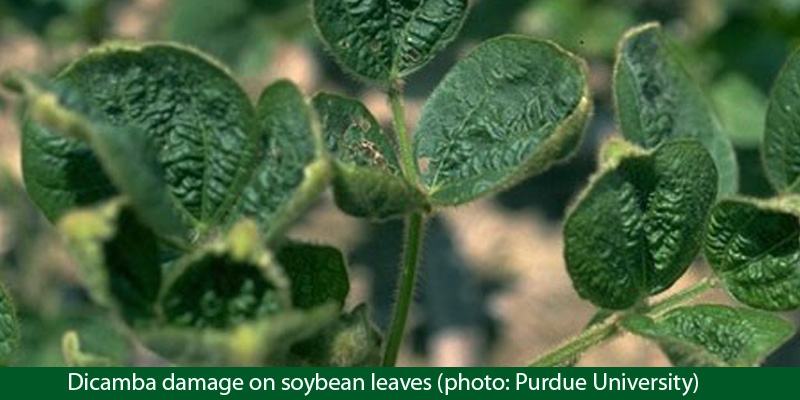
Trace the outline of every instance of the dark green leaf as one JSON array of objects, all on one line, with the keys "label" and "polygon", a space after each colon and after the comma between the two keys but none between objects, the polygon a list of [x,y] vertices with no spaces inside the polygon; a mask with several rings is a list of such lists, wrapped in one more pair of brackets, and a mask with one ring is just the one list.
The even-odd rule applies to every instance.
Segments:
[{"label": "dark green leaf", "polygon": [[281,234],[322,192],[330,179],[331,169],[330,163],[325,155],[321,134],[303,95],[295,85],[288,81],[280,81],[265,89],[258,103],[259,140],[263,149],[255,169],[249,179],[231,217],[233,221],[246,217],[255,219],[269,240]]},{"label": "dark green leaf", "polygon": [[291,284],[292,300],[293,306],[303,309],[307,309],[328,303],[342,306],[349,292],[349,282],[345,260],[340,251],[332,247],[313,245],[294,242],[290,242],[283,245],[277,255],[277,260],[285,271]]},{"label": "dark green leaf", "polygon": [[795,328],[792,324],[774,315],[761,311],[717,305],[702,305],[674,309],[654,320],[644,316],[634,316],[623,321],[625,328],[634,333],[654,340],[659,344],[676,366],[685,367],[726,366],[754,366],[759,364],[793,335]]},{"label": "dark green leaf", "polygon": [[800,94],[797,89],[800,84],[800,49],[789,58],[776,80],[769,99],[763,149],[765,167],[768,177],[777,191],[795,193],[800,192],[798,185],[798,177],[800,177],[800,123]]},{"label": "dark green leaf", "polygon": [[[128,138],[111,139],[115,135],[144,135],[148,144],[154,149],[175,206],[185,218],[192,221],[201,231],[220,220],[238,194],[248,175],[257,149],[252,105],[244,92],[221,66],[199,53],[169,44],[122,45],[114,44],[93,50],[62,71],[56,79],[56,83],[74,90],[111,130],[102,137],[109,139],[109,154],[118,154],[119,148],[141,141]],[[24,126],[23,149],[23,167],[29,192],[32,197],[51,219],[57,219],[67,210],[109,198],[116,190],[103,175],[95,153],[85,144],[53,133],[29,119]],[[118,160],[109,171],[125,165]]]},{"label": "dark green leaf", "polygon": [[717,204],[712,213],[705,243],[705,254],[709,263],[733,296],[740,301],[752,307],[768,310],[788,310],[800,307],[800,203],[796,198],[784,197],[772,200],[762,201],[743,198],[724,200]]},{"label": "dark green leaf", "polygon": [[585,63],[554,44],[518,36],[505,36],[488,41],[479,46],[455,66],[429,99],[423,110],[416,136],[415,154],[421,167],[422,176],[434,205],[458,205],[506,188],[533,174],[544,170],[567,155],[577,147],[591,111],[591,104],[586,77]]},{"label": "dark green leaf", "polygon": [[68,367],[116,367],[121,366],[118,362],[106,357],[84,352],[81,348],[80,338],[76,332],[72,331],[65,333],[62,339],[62,356],[64,360],[64,364]]},{"label": "dark green leaf", "polygon": [[659,25],[652,22],[633,29],[626,34],[621,42],[614,77],[614,95],[622,134],[633,143],[648,149],[654,148],[662,143],[677,139],[696,139],[701,141],[712,157],[719,172],[719,194],[728,194],[736,192],[738,184],[738,168],[732,145],[720,125],[701,89],[692,79],[669,44]]},{"label": "dark green leaf", "polygon": [[326,45],[344,68],[362,78],[384,84],[398,78],[406,77],[425,65],[456,36],[467,14],[467,0],[365,0],[359,1],[345,0],[313,0],[313,15],[318,31]]},{"label": "dark green leaf", "polygon": [[313,104],[322,125],[327,147],[334,157],[336,166],[337,174],[334,180],[334,194],[337,205],[350,215],[375,219],[383,219],[395,216],[401,216],[425,207],[425,196],[403,178],[394,147],[375,119],[366,107],[356,100],[321,92],[313,100]]},{"label": "dark green leaf", "polygon": [[644,298],[667,289],[684,273],[700,249],[705,224],[716,197],[717,176],[713,161],[706,150],[697,141],[674,141],[663,145],[654,151],[635,153],[613,157],[594,178],[568,216],[565,226],[565,258],[573,284],[580,295],[600,307],[611,309],[627,309]]},{"label": "dark green leaf", "polygon": [[316,367],[372,367],[380,365],[381,355],[381,337],[371,322],[368,310],[365,305],[361,305],[349,314],[342,315],[336,323],[326,328],[309,340],[299,343],[292,347],[292,358],[300,365]]},{"label": "dark green leaf", "polygon": [[277,314],[290,307],[289,283],[282,269],[276,265],[272,255],[264,247],[256,226],[252,221],[244,220],[232,228],[225,239],[211,244],[178,261],[167,274],[164,287],[159,300],[161,314],[168,324],[180,327],[225,329],[249,321],[253,321]]},{"label": "dark green leaf", "polygon": [[92,298],[101,305],[117,310],[127,322],[137,325],[151,320],[154,316],[154,307],[161,284],[161,263],[158,242],[154,234],[140,223],[134,212],[121,200],[117,199],[92,209],[77,210],[67,214],[60,220],[58,227],[76,258],[80,275]]},{"label": "dark green leaf", "polygon": [[10,296],[7,292],[4,286],[0,282],[0,366],[5,366],[9,364],[13,355],[19,346],[20,342],[20,329],[15,307]]}]

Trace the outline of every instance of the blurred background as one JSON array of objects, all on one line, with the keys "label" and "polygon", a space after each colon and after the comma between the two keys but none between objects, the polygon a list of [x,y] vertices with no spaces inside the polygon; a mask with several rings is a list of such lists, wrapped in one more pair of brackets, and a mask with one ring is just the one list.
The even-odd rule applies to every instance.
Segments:
[{"label": "blurred background", "polygon": [[[519,366],[582,329],[595,310],[573,292],[562,258],[561,224],[566,208],[594,170],[596,149],[606,136],[616,133],[610,92],[615,46],[625,29],[643,22],[660,21],[675,40],[692,75],[703,85],[738,150],[743,193],[769,197],[770,189],[762,175],[759,154],[767,98],[771,83],[791,50],[800,44],[800,0],[472,0],[471,14],[459,38],[430,65],[409,79],[407,88],[409,119],[416,122],[422,103],[452,65],[475,44],[494,36],[513,32],[551,39],[589,60],[597,112],[580,153],[570,161],[499,196],[440,214],[428,231],[423,271],[401,364],[441,366],[472,365]],[[310,95],[319,90],[334,91],[361,98],[381,122],[389,126],[389,110],[383,94],[348,78],[329,58],[314,34],[305,0],[0,0],[0,71],[10,69],[52,73],[89,47],[110,39],[173,40],[197,46],[225,61],[254,98],[265,85],[278,78],[293,79]],[[0,274],[16,299],[23,326],[24,345],[16,364],[27,366],[60,366],[60,337],[68,328],[80,331],[87,349],[117,356],[139,365],[155,362],[114,327],[103,310],[93,306],[78,283],[73,263],[51,227],[26,197],[21,181],[17,108],[9,94],[0,91]],[[345,216],[332,205],[329,194],[297,227],[294,236],[338,246],[349,255],[353,287],[349,304],[369,301],[376,324],[387,326],[403,226],[398,222],[371,224]],[[635,337],[623,337],[590,352],[578,364],[584,366],[664,366],[669,364],[657,348]],[[796,339],[770,358],[768,366],[800,366],[800,345]],[[671,291],[678,290],[710,273],[700,261]],[[703,300],[730,301],[723,293]]]}]

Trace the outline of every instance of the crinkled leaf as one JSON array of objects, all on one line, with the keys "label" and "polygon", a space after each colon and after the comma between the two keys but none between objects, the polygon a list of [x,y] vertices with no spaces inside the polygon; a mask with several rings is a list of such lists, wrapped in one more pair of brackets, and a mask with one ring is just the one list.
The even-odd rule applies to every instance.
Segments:
[{"label": "crinkled leaf", "polygon": [[406,77],[425,65],[456,36],[467,14],[467,0],[313,0],[313,17],[320,36],[334,56],[347,70],[366,80],[385,84],[394,79]]},{"label": "crinkled leaf", "polygon": [[0,285],[0,366],[5,366],[9,364],[13,355],[19,346],[20,342],[20,329],[15,307],[10,296],[1,282]]},{"label": "crinkled leaf", "polygon": [[763,148],[764,162],[768,178],[777,191],[799,193],[798,180],[800,176],[800,112],[800,90],[800,49],[792,54],[776,80],[769,99]]},{"label": "crinkled leaf", "polygon": [[740,198],[721,201],[713,208],[705,242],[706,259],[732,295],[738,300],[752,307],[768,310],[788,310],[800,307],[800,219],[800,208],[797,198],[784,197],[766,201]]},{"label": "crinkled leaf", "polygon": [[713,161],[706,150],[697,141],[675,141],[663,145],[651,152],[632,153],[606,165],[592,180],[567,218],[564,231],[567,268],[575,288],[582,297],[603,308],[614,309],[626,309],[636,304],[639,300],[667,289],[684,273],[700,249],[705,224],[716,197],[717,176]]},{"label": "crinkled leaf", "polygon": [[258,104],[258,132],[262,150],[257,163],[231,216],[233,221],[247,217],[257,221],[263,233],[270,239],[280,235],[322,192],[330,179],[331,167],[324,153],[324,147],[320,133],[311,111],[299,89],[290,81],[280,81],[264,89]]},{"label": "crinkled leaf", "polygon": [[770,313],[743,308],[737,308],[719,305],[700,305],[674,309],[654,320],[644,316],[634,316],[623,321],[625,328],[634,333],[654,340],[661,346],[675,366],[686,367],[729,366],[756,366],[794,334],[795,328],[792,324]]},{"label": "crinkled leaf", "polygon": [[[254,110],[246,94],[221,66],[195,51],[169,44],[124,45],[112,44],[91,51],[61,72],[54,81],[76,91],[112,131],[106,137],[116,134],[144,135],[148,143],[155,151],[175,207],[200,229],[219,221],[237,196],[248,175],[257,149],[254,125]],[[115,191],[113,185],[102,175],[99,160],[86,144],[53,133],[36,122],[28,120],[24,126],[23,149],[23,167],[29,192],[32,197],[51,219],[57,219],[67,210],[109,198]],[[119,144],[126,145],[135,140],[120,139]]]},{"label": "crinkled leaf", "polygon": [[225,329],[249,321],[253,321],[282,312],[290,306],[289,284],[281,268],[277,266],[271,254],[264,246],[255,223],[245,219],[233,227],[226,238],[210,244],[178,261],[167,273],[164,288],[159,299],[160,314],[167,324],[180,327]]},{"label": "crinkled leaf", "polygon": [[351,313],[342,315],[336,323],[326,328],[312,338],[294,345],[291,350],[291,355],[297,364],[316,367],[372,367],[380,365],[381,355],[381,336],[371,322],[367,307],[363,304],[354,309]]},{"label": "crinkled leaf", "polygon": [[158,242],[152,231],[142,225],[134,212],[121,199],[116,199],[94,208],[76,210],[65,215],[58,224],[58,229],[66,240],[76,260],[80,277],[94,300],[101,305],[117,310],[127,322],[136,325],[153,319],[155,311],[154,307],[161,284],[161,262]]},{"label": "crinkled leaf", "polygon": [[107,357],[102,356],[85,352],[81,348],[81,342],[77,332],[71,331],[64,334],[62,341],[62,355],[64,362],[67,367],[116,367],[123,366],[117,362]]},{"label": "crinkled leaf", "polygon": [[644,148],[651,149],[665,142],[677,139],[696,139],[701,141],[712,157],[719,172],[719,194],[728,194],[736,192],[738,184],[738,168],[733,148],[727,135],[723,132],[709,102],[700,88],[692,79],[669,44],[659,25],[652,22],[633,29],[625,35],[620,45],[614,79],[614,94],[621,131],[625,138]]},{"label": "crinkled leaf", "polygon": [[168,327],[140,332],[142,339],[147,346],[169,360],[180,365],[199,366],[277,366],[286,365],[288,352],[293,344],[310,338],[335,321],[338,314],[336,305],[326,305],[308,310],[289,310],[224,329],[206,328],[198,329],[175,327]]},{"label": "crinkled leaf", "polygon": [[277,254],[277,260],[284,270],[290,282],[292,295],[292,305],[302,309],[308,309],[325,304],[335,304],[342,307],[349,292],[349,281],[346,264],[342,254],[337,248],[293,242],[288,242],[281,247]]},{"label": "crinkled leaf", "polygon": [[484,42],[457,64],[434,92],[423,109],[416,137],[415,155],[420,164],[422,176],[434,205],[458,205],[510,186],[531,175],[544,170],[567,155],[577,147],[591,111],[591,102],[588,91],[585,63],[552,43],[519,36],[505,36]]},{"label": "crinkled leaf", "polygon": [[319,93],[313,100],[313,105],[321,122],[327,148],[334,157],[337,175],[334,179],[334,193],[337,206],[352,216],[379,219],[405,215],[425,207],[425,196],[403,178],[394,147],[368,109],[357,100],[326,93]]}]

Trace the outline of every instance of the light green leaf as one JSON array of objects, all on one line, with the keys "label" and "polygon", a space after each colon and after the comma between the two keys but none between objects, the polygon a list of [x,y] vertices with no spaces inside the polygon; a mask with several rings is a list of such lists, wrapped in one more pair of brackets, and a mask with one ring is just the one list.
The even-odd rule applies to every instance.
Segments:
[{"label": "light green leaf", "polygon": [[[148,144],[155,150],[175,208],[201,231],[221,220],[238,194],[249,175],[257,148],[254,110],[246,94],[222,67],[202,54],[176,45],[159,43],[138,45],[112,44],[95,49],[66,68],[55,79],[56,83],[72,89],[84,99],[88,109],[96,111],[100,120],[108,124],[112,130],[106,137],[113,138],[113,134],[145,135]],[[58,219],[67,210],[107,199],[115,193],[114,186],[103,176],[97,156],[86,144],[54,134],[31,119],[24,126],[23,149],[23,167],[29,192],[32,197],[51,219]]]},{"label": "light green leaf", "polygon": [[322,125],[327,147],[334,157],[337,175],[334,179],[334,193],[337,206],[352,216],[380,219],[404,215],[427,207],[425,195],[403,178],[395,148],[378,123],[366,107],[357,100],[326,93],[318,93],[312,102]]},{"label": "light green leaf", "polygon": [[677,139],[698,139],[711,155],[719,172],[719,194],[730,194],[736,192],[738,185],[738,168],[733,148],[728,137],[723,131],[705,95],[681,63],[658,24],[650,23],[630,30],[624,37],[620,45],[614,77],[614,96],[621,130],[626,139],[647,149],[654,148],[660,144]]},{"label": "light green leaf", "polygon": [[67,367],[119,367],[123,365],[107,357],[84,352],[81,348],[80,338],[76,332],[71,331],[64,334],[62,338],[62,355],[64,362]]},{"label": "light green leaf", "polygon": [[212,243],[178,261],[166,274],[164,287],[159,298],[160,314],[168,325],[180,327],[225,329],[246,322],[277,314],[289,308],[291,304],[288,280],[283,271],[276,263],[272,255],[264,246],[256,224],[249,220],[244,220],[233,227],[225,238]]},{"label": "light green leaf", "polygon": [[434,92],[424,107],[416,136],[415,155],[421,167],[421,173],[433,205],[444,206],[462,204],[508,187],[535,173],[541,172],[571,153],[580,141],[592,109],[584,62],[552,43],[519,36],[505,36],[484,42],[457,64]]},{"label": "light green leaf", "polygon": [[675,366],[686,367],[729,366],[757,366],[769,355],[789,339],[794,334],[795,328],[792,324],[772,314],[761,311],[717,305],[700,305],[674,309],[654,320],[644,316],[633,316],[622,321],[627,330],[641,336],[649,338],[659,343]]},{"label": "light green leaf", "polygon": [[161,284],[161,273],[158,243],[153,233],[141,224],[135,214],[120,198],[90,209],[80,209],[67,214],[58,222],[58,229],[65,239],[76,260],[80,277],[94,301],[119,312],[127,322],[136,325],[150,321],[155,315],[154,307]]},{"label": "light green leaf", "polygon": [[767,105],[767,98],[754,83],[741,74],[731,73],[719,79],[711,89],[711,96],[715,103],[724,127],[729,133],[731,140],[735,147],[758,149],[763,139]]},{"label": "light green leaf", "polygon": [[668,289],[685,271],[700,250],[705,225],[712,206],[716,198],[717,176],[713,161],[706,150],[696,141],[671,141],[650,152],[631,152],[628,156],[606,157],[614,162],[608,162],[592,181],[569,214],[564,228],[566,268],[579,295],[602,308],[623,309],[631,307],[644,298]]},{"label": "light green leaf", "polygon": [[0,366],[5,366],[10,363],[12,357],[20,345],[20,329],[16,311],[12,300],[5,287],[0,282]]},{"label": "light green leaf", "polygon": [[763,148],[764,163],[767,176],[775,189],[780,192],[787,192],[796,193],[800,192],[798,185],[800,174],[800,112],[800,94],[797,89],[800,84],[800,49],[791,55],[776,80],[769,99]]},{"label": "light green leaf", "polygon": [[424,66],[457,35],[467,14],[467,0],[461,0],[324,0],[313,0],[313,18],[322,40],[344,68],[363,79],[385,85],[396,79],[406,77]]},{"label": "light green leaf", "polygon": [[335,304],[342,307],[349,292],[349,281],[346,264],[343,256],[340,251],[332,247],[307,244],[295,242],[288,242],[281,247],[277,254],[277,260],[284,270],[291,284],[292,300],[292,306],[304,309],[308,309],[325,304]]},{"label": "light green leaf", "polygon": [[723,200],[716,205],[712,212],[705,242],[706,259],[730,292],[736,299],[752,307],[768,310],[790,310],[800,307],[800,200],[794,197],[783,197],[771,200],[759,200],[740,198]]},{"label": "light green leaf", "polygon": [[325,329],[311,339],[298,343],[292,347],[292,357],[298,365],[316,367],[374,367],[379,365],[381,360],[381,336],[371,322],[367,307],[363,304],[354,309],[351,313],[342,315],[338,321]]},{"label": "light green leaf", "polygon": [[263,234],[270,240],[282,235],[286,228],[293,222],[319,197],[331,178],[332,168],[325,152],[321,134],[311,111],[299,89],[289,81],[279,81],[265,89],[258,103],[259,139],[262,149],[257,163],[231,216],[232,222],[244,218],[251,218],[257,221]]}]

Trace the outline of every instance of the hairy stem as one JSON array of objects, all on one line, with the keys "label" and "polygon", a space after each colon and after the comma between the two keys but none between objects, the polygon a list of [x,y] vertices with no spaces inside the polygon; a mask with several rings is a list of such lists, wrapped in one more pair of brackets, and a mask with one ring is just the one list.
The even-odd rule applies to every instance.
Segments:
[{"label": "hairy stem", "polygon": [[[563,365],[573,360],[589,349],[624,332],[620,325],[621,318],[619,314],[599,324],[589,327],[582,333],[567,341],[555,349],[547,352],[529,365],[531,367],[550,367]],[[679,306],[697,297],[716,286],[716,281],[712,278],[706,278],[698,283],[683,291],[677,293],[643,310],[643,314],[651,317],[655,317]]]},{"label": "hairy stem", "polygon": [[413,146],[411,136],[407,129],[405,117],[405,108],[403,100],[402,92],[395,84],[388,92],[393,118],[393,123],[399,150],[399,155],[404,176],[415,185],[419,183],[419,175],[413,152]]}]

